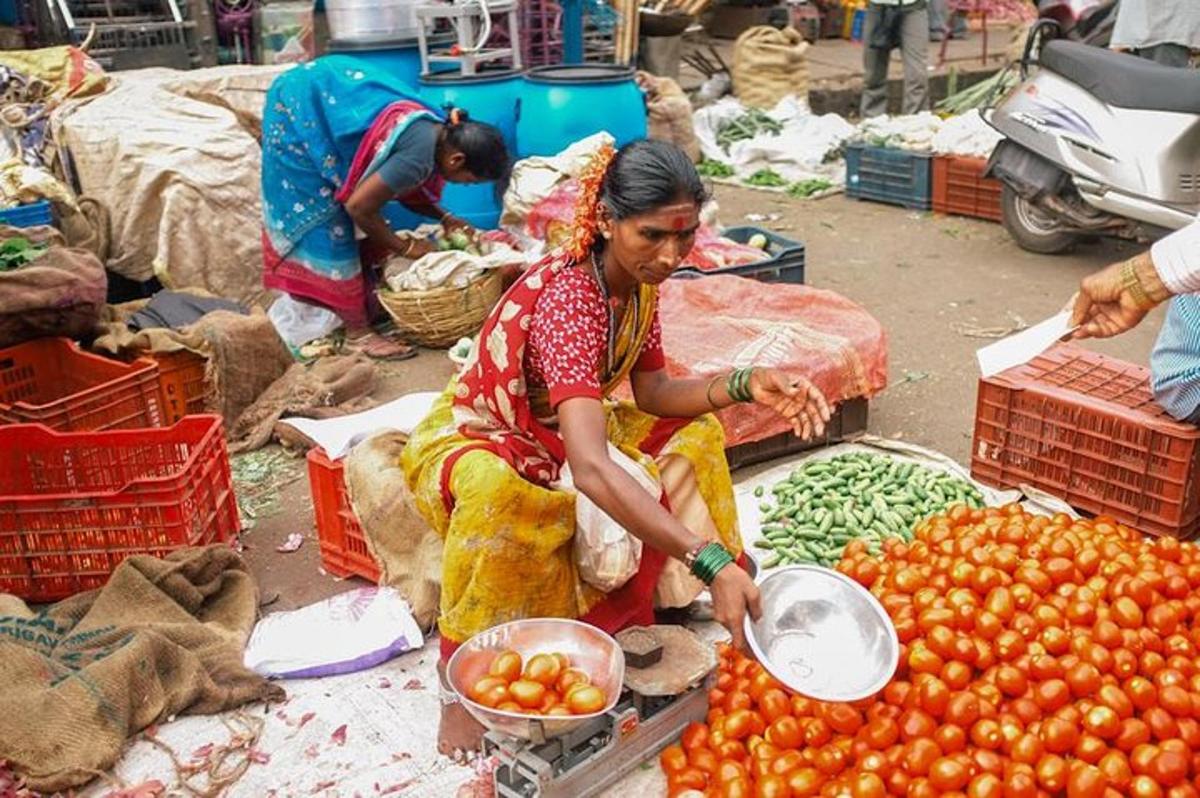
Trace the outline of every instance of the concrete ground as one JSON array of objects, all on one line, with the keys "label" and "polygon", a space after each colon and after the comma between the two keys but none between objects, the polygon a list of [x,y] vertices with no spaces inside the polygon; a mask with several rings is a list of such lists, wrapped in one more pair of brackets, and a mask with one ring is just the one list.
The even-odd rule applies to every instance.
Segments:
[{"label": "concrete ground", "polygon": [[[747,213],[764,214],[773,220],[759,223],[807,244],[807,283],[838,292],[862,304],[883,324],[889,336],[890,386],[871,402],[869,430],[878,435],[901,439],[939,450],[967,465],[969,459],[978,372],[973,352],[993,339],[975,337],[982,331],[1038,322],[1060,310],[1085,274],[1134,252],[1133,245],[1106,242],[1082,246],[1071,254],[1055,257],[1035,255],[1016,248],[1001,225],[957,217],[944,217],[837,197],[807,202],[746,189],[718,186],[717,193],[724,225],[744,224]],[[260,518],[244,537],[248,558],[272,611],[300,606],[346,589],[342,581],[321,573],[309,490],[301,462],[289,468],[295,480],[279,489],[273,513]],[[452,372],[452,365],[443,352],[424,352],[416,359],[383,367],[376,398],[384,401],[411,391],[441,389]],[[1157,312],[1135,331],[1113,341],[1090,343],[1093,348],[1131,361],[1145,363],[1162,316]],[[303,533],[306,541],[299,551],[285,555],[274,550],[293,532]]]}]

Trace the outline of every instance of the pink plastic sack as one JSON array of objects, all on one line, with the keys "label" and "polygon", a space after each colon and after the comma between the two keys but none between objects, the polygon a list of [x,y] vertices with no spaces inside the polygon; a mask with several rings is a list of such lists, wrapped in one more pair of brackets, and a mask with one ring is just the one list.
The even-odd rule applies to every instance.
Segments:
[{"label": "pink plastic sack", "polygon": [[[660,313],[668,372],[675,377],[708,377],[740,366],[773,366],[810,379],[833,402],[874,395],[887,385],[887,337],[881,325],[864,308],[834,292],[800,285],[770,284],[732,276],[715,276],[692,279],[670,279],[659,288]],[[756,405],[730,407],[718,414],[727,435],[726,447],[763,440],[791,429],[772,410]],[[627,385],[622,387],[624,399],[632,396]]]}]

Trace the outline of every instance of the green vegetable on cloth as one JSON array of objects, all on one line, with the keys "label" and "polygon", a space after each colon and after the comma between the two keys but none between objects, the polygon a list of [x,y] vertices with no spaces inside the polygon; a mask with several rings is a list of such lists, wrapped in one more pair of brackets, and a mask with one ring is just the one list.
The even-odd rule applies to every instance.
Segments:
[{"label": "green vegetable on cloth", "polygon": [[23,237],[14,237],[4,240],[0,245],[0,272],[15,270],[36,260],[48,251],[48,244],[35,244]]},{"label": "green vegetable on cloth", "polygon": [[777,173],[770,169],[761,169],[754,173],[744,181],[747,185],[759,187],[782,187],[787,185],[787,182]]},{"label": "green vegetable on cloth", "polygon": [[730,166],[720,161],[704,159],[697,166],[697,171],[701,176],[715,178],[729,178],[735,176],[735,170]]},{"label": "green vegetable on cloth", "polygon": [[[769,489],[773,499],[760,503],[763,537],[753,545],[770,553],[761,564],[763,568],[805,563],[833,567],[841,558],[846,544],[855,538],[864,540],[873,554],[880,553],[884,539],[895,536],[910,542],[916,524],[961,502],[973,508],[983,507],[983,496],[973,484],[947,473],[883,455],[857,452],[806,463]],[[754,496],[763,498],[768,490],[759,485]]]},{"label": "green vegetable on cloth", "polygon": [[717,144],[728,154],[733,143],[754,138],[762,133],[779,136],[783,128],[782,124],[760,109],[751,109],[746,113],[728,120],[721,124],[717,131],[716,138]]}]

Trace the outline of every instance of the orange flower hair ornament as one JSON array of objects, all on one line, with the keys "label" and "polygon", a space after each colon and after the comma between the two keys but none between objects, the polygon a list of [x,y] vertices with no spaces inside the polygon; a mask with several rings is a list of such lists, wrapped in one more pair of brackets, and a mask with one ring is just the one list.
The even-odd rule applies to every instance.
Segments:
[{"label": "orange flower hair ornament", "polygon": [[573,230],[571,238],[567,245],[567,252],[574,261],[579,262],[589,257],[597,237],[599,225],[599,209],[603,182],[615,156],[615,150],[611,144],[604,144],[595,154],[578,179],[579,191],[575,206],[572,226]]}]

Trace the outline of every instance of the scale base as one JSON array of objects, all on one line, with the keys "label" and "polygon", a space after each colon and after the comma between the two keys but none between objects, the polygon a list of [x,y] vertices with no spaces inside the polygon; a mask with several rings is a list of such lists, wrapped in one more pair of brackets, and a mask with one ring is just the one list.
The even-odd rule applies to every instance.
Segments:
[{"label": "scale base", "polygon": [[484,754],[498,758],[499,763],[494,773],[495,794],[496,798],[588,798],[598,795],[673,741],[690,722],[703,722],[708,710],[707,697],[712,674],[678,696],[648,697],[626,690],[614,710],[572,733],[540,745],[491,732],[484,736]]}]

